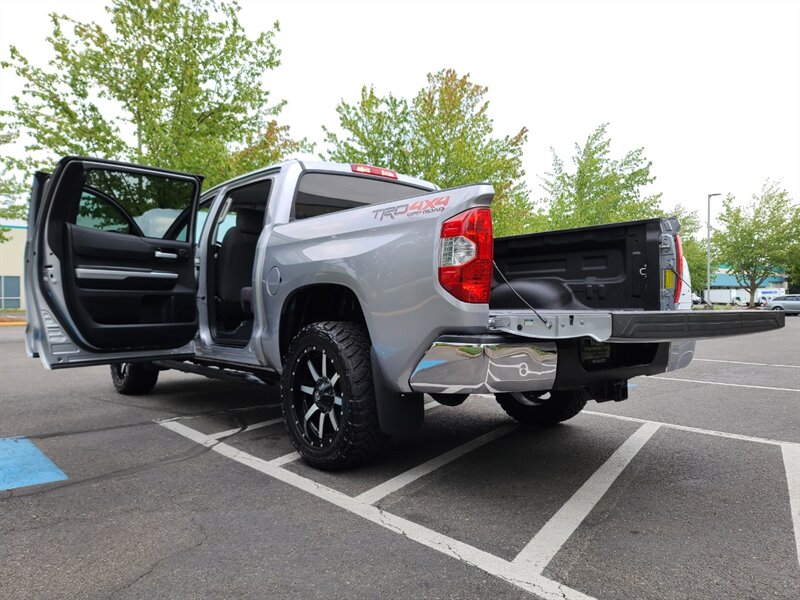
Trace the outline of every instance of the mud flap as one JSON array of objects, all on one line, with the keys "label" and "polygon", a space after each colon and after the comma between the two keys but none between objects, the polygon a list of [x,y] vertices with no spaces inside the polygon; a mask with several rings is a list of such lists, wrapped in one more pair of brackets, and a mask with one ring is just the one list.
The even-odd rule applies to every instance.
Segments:
[{"label": "mud flap", "polygon": [[371,358],[373,381],[379,425],[381,430],[384,434],[391,435],[410,432],[418,429],[422,426],[424,418],[424,401],[422,393],[400,393],[389,389],[379,368],[374,349],[371,349]]}]

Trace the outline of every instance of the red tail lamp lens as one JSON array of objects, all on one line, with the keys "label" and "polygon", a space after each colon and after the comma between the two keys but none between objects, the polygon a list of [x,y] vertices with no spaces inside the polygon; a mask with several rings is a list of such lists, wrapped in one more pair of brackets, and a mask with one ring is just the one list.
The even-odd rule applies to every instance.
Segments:
[{"label": "red tail lamp lens", "polygon": [[478,208],[466,211],[444,222],[442,226],[438,275],[441,286],[459,300],[470,303],[488,303],[491,289],[493,257],[493,242],[491,212],[490,208]]}]

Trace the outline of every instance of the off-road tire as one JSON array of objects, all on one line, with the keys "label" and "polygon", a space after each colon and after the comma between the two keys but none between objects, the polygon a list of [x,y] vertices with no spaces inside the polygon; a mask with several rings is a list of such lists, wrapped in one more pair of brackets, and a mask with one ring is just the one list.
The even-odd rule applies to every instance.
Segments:
[{"label": "off-road tire", "polygon": [[589,398],[586,390],[569,390],[551,391],[549,399],[540,399],[541,394],[534,392],[496,394],[496,400],[507,414],[519,422],[527,425],[543,427],[555,425],[576,416],[585,406]]},{"label": "off-road tire", "polygon": [[281,393],[283,416],[292,443],[305,462],[319,469],[333,470],[351,467],[372,458],[383,438],[379,428],[373,383],[370,351],[371,343],[366,326],[349,322],[326,321],[311,324],[302,329],[291,343],[284,361],[281,383]]},{"label": "off-road tire", "polygon": [[110,367],[112,382],[116,391],[121,394],[126,395],[143,395],[149,393],[155,386],[157,382],[159,371],[152,363],[146,362],[137,362],[135,363],[124,363],[112,364]]}]

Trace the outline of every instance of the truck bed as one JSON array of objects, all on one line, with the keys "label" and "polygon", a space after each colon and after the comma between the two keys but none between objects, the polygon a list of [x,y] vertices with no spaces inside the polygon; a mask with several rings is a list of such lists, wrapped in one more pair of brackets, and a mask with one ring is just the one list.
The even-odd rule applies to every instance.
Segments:
[{"label": "truck bed", "polygon": [[494,242],[494,260],[502,275],[495,270],[489,309],[528,309],[522,298],[535,309],[568,310],[622,309],[661,310],[661,277],[660,273],[662,218],[639,221],[499,238]]}]

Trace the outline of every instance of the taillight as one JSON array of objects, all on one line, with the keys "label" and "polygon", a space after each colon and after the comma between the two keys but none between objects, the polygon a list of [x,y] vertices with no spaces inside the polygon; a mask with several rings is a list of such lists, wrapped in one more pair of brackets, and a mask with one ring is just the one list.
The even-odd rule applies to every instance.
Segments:
[{"label": "taillight", "polygon": [[475,208],[462,213],[444,222],[442,226],[438,278],[442,287],[459,300],[470,303],[488,303],[491,288],[493,257],[493,242],[491,212],[490,208]]},{"label": "taillight", "polygon": [[351,168],[353,172],[389,178],[392,179],[398,179],[398,174],[394,171],[384,168],[360,164],[352,164]]},{"label": "taillight", "polygon": [[679,235],[675,235],[676,259],[676,279],[674,291],[674,304],[676,305],[679,303],[683,279],[683,255],[681,239]]}]

